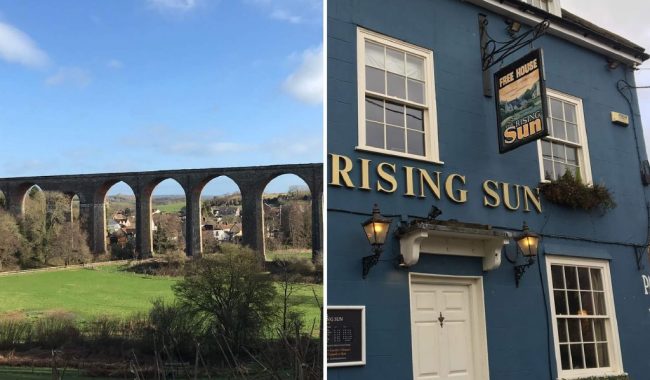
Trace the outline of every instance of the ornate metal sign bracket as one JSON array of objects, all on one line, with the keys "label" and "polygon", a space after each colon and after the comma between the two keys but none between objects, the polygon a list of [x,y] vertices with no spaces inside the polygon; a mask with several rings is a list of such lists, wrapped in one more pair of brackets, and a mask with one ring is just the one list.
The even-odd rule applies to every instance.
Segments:
[{"label": "ornate metal sign bracket", "polygon": [[492,80],[490,70],[491,67],[502,62],[506,58],[527,45],[530,45],[534,41],[546,33],[550,25],[550,21],[546,19],[525,32],[518,35],[512,32],[512,38],[508,41],[498,41],[494,39],[488,34],[487,29],[488,21],[487,16],[479,13],[479,24],[480,40],[481,58],[483,74],[483,84],[484,96],[488,97],[492,97]]}]

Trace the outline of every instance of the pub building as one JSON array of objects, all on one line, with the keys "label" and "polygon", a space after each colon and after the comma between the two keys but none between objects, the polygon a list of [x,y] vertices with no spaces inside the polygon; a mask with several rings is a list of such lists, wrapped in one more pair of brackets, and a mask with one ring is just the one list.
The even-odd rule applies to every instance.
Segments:
[{"label": "pub building", "polygon": [[650,379],[650,264],[648,260],[650,173],[642,132],[634,71],[648,56],[642,47],[561,8],[560,0],[328,0],[327,51],[328,79],[327,172],[327,378],[331,380],[355,379],[460,379],[465,380]]}]

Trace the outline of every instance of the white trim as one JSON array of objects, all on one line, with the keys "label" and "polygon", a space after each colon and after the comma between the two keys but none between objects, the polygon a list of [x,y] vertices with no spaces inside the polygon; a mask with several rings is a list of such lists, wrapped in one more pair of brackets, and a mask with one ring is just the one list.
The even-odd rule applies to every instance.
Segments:
[{"label": "white trim", "polygon": [[[572,143],[550,137],[547,139],[550,141],[557,141],[565,145],[580,146],[577,150],[580,172],[582,180],[585,184],[592,185],[593,181],[590,162],[590,158],[588,144],[582,99],[547,87],[546,92],[546,97],[547,107],[549,114],[547,118],[547,123],[550,123],[550,98],[556,98],[568,103],[573,103],[576,107],[576,115],[577,131],[579,140],[579,144]],[[542,139],[537,139],[537,145],[538,159],[540,178],[540,182],[549,182],[545,177],[541,143]],[[551,128],[550,124],[546,128]]]},{"label": "white trim", "polygon": [[[440,164],[439,151],[435,86],[433,51],[359,27],[357,27],[357,70],[358,118],[358,145],[356,149],[389,155],[421,160]],[[366,96],[365,81],[365,44],[366,40],[397,49],[424,59],[424,72],[425,102],[423,112],[424,118],[425,154],[421,156],[368,146],[366,144],[365,121],[365,100]],[[403,104],[409,104],[408,100],[394,99]],[[383,95],[382,98],[389,100],[393,98]]]},{"label": "white trim", "polygon": [[413,283],[424,283],[434,285],[447,285],[468,286],[470,299],[470,311],[472,327],[472,347],[474,354],[474,366],[476,373],[474,379],[489,380],[489,366],[486,325],[483,282],[483,278],[479,276],[450,276],[411,272],[409,274],[409,307],[411,338],[412,358],[416,349],[412,337],[413,316],[412,315],[413,306],[412,287]]},{"label": "white trim", "polygon": [[[327,363],[326,367],[336,367],[355,366],[366,365],[366,307],[363,305],[340,305],[332,306],[328,305],[325,310],[361,310],[361,337],[362,341],[361,344],[362,356],[361,361],[355,362]],[[327,312],[324,319],[327,321]],[[327,356],[325,356],[325,360],[327,360]],[[324,350],[327,351],[327,346]]]},{"label": "white trim", "polygon": [[[641,59],[637,58],[632,55],[616,50],[612,47],[584,36],[583,34],[566,28],[551,22],[548,33],[556,36],[591,50],[605,55],[614,59],[635,67],[643,63]],[[529,25],[534,25],[543,21],[543,18],[531,14],[520,10],[512,6],[503,4],[500,0],[460,0],[466,1],[495,12],[504,15],[522,23]]]},{"label": "white trim", "polygon": [[[624,374],[621,350],[613,294],[609,264],[607,260],[588,259],[580,258],[548,255],[546,258],[546,266],[550,304],[550,310],[549,311],[552,322],[555,356],[558,379],[576,379],[594,376],[617,375]],[[597,268],[601,270],[607,315],[606,331],[608,339],[608,351],[610,363],[610,367],[576,370],[562,370],[558,336],[557,329],[557,318],[555,314],[555,301],[553,293],[553,286],[551,268],[552,264]]]}]

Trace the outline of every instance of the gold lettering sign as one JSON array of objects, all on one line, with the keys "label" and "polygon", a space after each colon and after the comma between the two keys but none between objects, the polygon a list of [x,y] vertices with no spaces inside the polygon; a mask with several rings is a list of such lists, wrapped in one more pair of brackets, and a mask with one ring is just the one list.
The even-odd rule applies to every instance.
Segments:
[{"label": "gold lettering sign", "polygon": [[[381,162],[374,164],[371,160],[359,158],[356,165],[352,159],[343,155],[329,154],[330,162],[330,186],[341,187],[370,191],[374,189],[379,192],[391,194],[401,192],[402,196],[424,198],[431,197],[441,200],[441,180],[446,197],[456,204],[464,204],[468,202],[469,194],[467,187],[468,179],[463,174],[453,173],[445,176],[442,172],[436,171],[430,172],[424,169],[410,166],[403,166],[399,169],[395,163]],[[510,211],[517,211],[530,212],[534,210],[538,213],[542,213],[542,207],[539,189],[518,184],[514,184],[488,179],[482,183],[483,196],[482,201],[483,206],[494,209],[501,206]],[[398,181],[397,172],[404,172],[403,183]],[[360,179],[358,185],[351,179],[356,177]],[[371,182],[371,175],[374,171],[375,182]]]}]

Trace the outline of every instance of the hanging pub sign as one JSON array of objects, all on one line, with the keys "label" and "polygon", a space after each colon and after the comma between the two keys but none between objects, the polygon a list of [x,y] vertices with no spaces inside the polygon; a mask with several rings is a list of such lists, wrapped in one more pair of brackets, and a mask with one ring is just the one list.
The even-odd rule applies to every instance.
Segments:
[{"label": "hanging pub sign", "polygon": [[542,49],[537,49],[527,54],[523,57],[496,72],[494,78],[496,93],[496,100],[499,148],[500,153],[504,153],[523,145],[548,135],[546,117],[547,113],[545,80],[544,75]]}]

